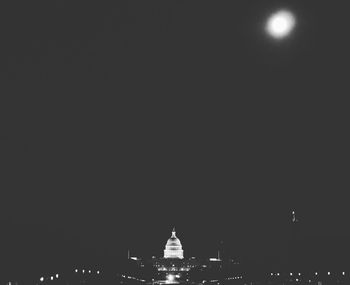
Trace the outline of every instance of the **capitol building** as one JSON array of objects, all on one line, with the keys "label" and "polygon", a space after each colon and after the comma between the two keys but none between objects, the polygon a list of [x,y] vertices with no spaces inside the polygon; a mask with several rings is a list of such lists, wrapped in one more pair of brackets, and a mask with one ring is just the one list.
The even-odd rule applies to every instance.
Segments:
[{"label": "capitol building", "polygon": [[184,259],[182,246],[180,241],[176,236],[175,228],[173,228],[172,233],[172,235],[168,240],[165,247],[164,252],[164,258],[176,258],[183,259],[183,257]]},{"label": "capitol building", "polygon": [[220,251],[219,250],[216,257],[201,259],[193,257],[189,258],[185,258],[184,251],[182,244],[176,233],[175,228],[173,228],[170,237],[167,241],[164,248],[162,257],[143,258],[133,257],[128,257],[131,261],[136,263],[141,268],[152,267],[158,272],[155,279],[159,281],[162,280],[167,283],[175,283],[190,279],[194,274],[198,274],[198,272],[209,272],[221,270],[225,267],[230,266],[236,266],[238,263],[230,259],[224,261],[221,257]]}]

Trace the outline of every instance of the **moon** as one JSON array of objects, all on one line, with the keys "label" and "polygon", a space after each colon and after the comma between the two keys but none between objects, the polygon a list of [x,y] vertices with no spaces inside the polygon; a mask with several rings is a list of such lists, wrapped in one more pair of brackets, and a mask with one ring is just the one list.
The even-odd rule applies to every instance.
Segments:
[{"label": "moon", "polygon": [[280,10],[270,15],[270,16],[267,20],[265,27],[265,32],[266,30],[267,34],[276,39],[282,39],[286,37],[291,34],[296,24],[296,20],[294,14],[291,12],[287,10]]}]

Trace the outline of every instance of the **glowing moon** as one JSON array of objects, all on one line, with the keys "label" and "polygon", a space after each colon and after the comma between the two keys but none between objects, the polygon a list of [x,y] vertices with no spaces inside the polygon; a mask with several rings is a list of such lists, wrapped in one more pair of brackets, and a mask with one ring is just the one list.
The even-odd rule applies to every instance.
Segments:
[{"label": "glowing moon", "polygon": [[273,14],[269,17],[266,23],[265,29],[267,33],[271,36],[276,39],[280,39],[284,38],[290,34],[294,28],[296,24],[296,20],[294,15],[290,11],[284,10],[280,10]]}]

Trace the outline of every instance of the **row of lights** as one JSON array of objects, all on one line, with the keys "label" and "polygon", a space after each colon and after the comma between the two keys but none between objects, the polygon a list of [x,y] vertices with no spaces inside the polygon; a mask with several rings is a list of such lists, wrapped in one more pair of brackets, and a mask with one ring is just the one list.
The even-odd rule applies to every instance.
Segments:
[{"label": "row of lights", "polygon": [[[81,269],[83,270],[81,271],[84,275],[86,273],[90,274],[93,272],[90,270]],[[75,269],[75,273],[78,273],[80,271],[77,269]],[[100,271],[98,270],[95,272],[98,274],[100,274]]]},{"label": "row of lights", "polygon": [[124,278],[136,280],[143,282],[145,282],[145,280],[136,278],[131,276],[124,275],[120,275]]},{"label": "row of lights", "polygon": [[[52,281],[53,279],[54,281],[54,278],[58,279],[59,278],[59,274],[54,275],[56,276],[50,276],[48,279]],[[44,282],[45,281],[45,277],[40,277],[40,282]]]},{"label": "row of lights", "polygon": [[[271,277],[272,276],[276,275],[274,276],[280,276],[280,273],[270,273]],[[327,275],[331,275],[331,271],[330,273],[328,270]],[[294,276],[293,275],[292,271],[291,273],[289,273],[290,276]],[[319,275],[318,274],[318,272],[315,272],[315,276]],[[294,274],[300,276],[301,276],[301,273],[297,273],[299,274]],[[342,272],[343,277],[345,274],[345,272]]]},{"label": "row of lights", "polygon": [[[49,276],[51,277],[46,278],[46,280],[51,280],[52,282],[55,278],[57,279],[59,278],[59,274],[58,273],[53,276]],[[90,274],[93,272],[90,270],[81,269],[83,270],[81,271],[83,274],[86,273]],[[40,277],[40,282],[44,282],[45,281],[45,277]],[[77,269],[75,269],[75,273],[77,273],[80,271]],[[98,274],[100,274],[100,271],[98,270],[95,272]]]},{"label": "row of lights", "polygon": [[242,276],[238,276],[234,277],[228,277],[227,280],[240,279],[242,279]]}]

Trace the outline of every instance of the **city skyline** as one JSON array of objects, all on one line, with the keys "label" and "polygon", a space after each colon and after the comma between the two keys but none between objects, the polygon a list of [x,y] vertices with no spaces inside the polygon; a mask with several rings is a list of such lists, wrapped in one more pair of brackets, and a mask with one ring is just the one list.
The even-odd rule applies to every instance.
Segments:
[{"label": "city skyline", "polygon": [[[194,255],[207,254],[201,251],[207,243],[214,248],[222,239],[232,253],[244,259],[261,261],[284,261],[289,236],[292,210],[298,214],[301,241],[306,247],[305,253],[322,262],[346,262],[350,230],[347,226],[350,215],[348,200],[349,121],[347,69],[350,61],[348,31],[348,6],[345,2],[335,5],[320,1],[236,1],[227,3],[215,2],[125,2],[97,3],[87,1],[82,4],[64,0],[59,2],[32,2],[6,3],[2,26],[4,63],[0,67],[2,101],[0,105],[0,152],[1,179],[0,219],[2,264],[15,269],[18,261],[24,269],[28,265],[43,264],[55,256],[61,256],[55,262],[60,262],[68,257],[77,260],[89,255],[101,258],[117,255],[125,256],[127,248],[149,255],[156,253],[169,228],[176,224]],[[279,18],[267,27],[278,11],[288,11],[290,17]],[[272,36],[282,32],[284,36],[277,39]],[[288,29],[287,37],[283,30],[285,24]]]}]

